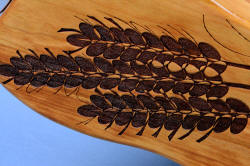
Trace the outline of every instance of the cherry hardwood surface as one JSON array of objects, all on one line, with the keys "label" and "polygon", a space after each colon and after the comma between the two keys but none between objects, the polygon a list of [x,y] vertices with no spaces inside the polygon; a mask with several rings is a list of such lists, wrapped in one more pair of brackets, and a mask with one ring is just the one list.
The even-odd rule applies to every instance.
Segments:
[{"label": "cherry hardwood surface", "polygon": [[[223,64],[227,68],[219,74],[223,80],[223,86],[227,86],[228,92],[220,98],[224,101],[231,98],[236,99],[249,108],[250,98],[250,61],[249,48],[250,30],[249,15],[250,1],[208,0],[171,0],[165,1],[159,0],[151,1],[139,0],[133,1],[129,0],[121,1],[84,0],[80,1],[74,0],[69,1],[65,0],[13,0],[0,19],[0,64],[10,64],[10,58],[14,56],[18,57],[15,51],[19,50],[22,55],[31,54],[30,49],[39,54],[48,54],[47,47],[55,55],[61,54],[65,55],[64,51],[75,50],[79,48],[79,44],[87,38],[72,38],[78,40],[78,44],[66,39],[69,35],[82,33],[77,31],[57,32],[62,28],[69,28],[78,30],[81,22],[104,26],[88,16],[93,16],[101,21],[108,27],[118,27],[111,21],[105,18],[112,18],[124,29],[136,27],[140,33],[148,32],[159,37],[163,35],[173,35],[177,39],[182,38],[197,42],[201,48],[200,42],[205,42],[214,47],[219,52],[220,56],[205,58],[212,59],[211,63]],[[181,127],[170,142],[167,136],[173,131],[165,130],[163,126],[157,137],[152,136],[160,127],[153,129],[147,126],[141,136],[136,135],[142,128],[135,128],[130,124],[127,129],[122,135],[118,135],[126,125],[120,126],[114,122],[108,130],[104,129],[108,126],[98,123],[98,118],[92,119],[86,126],[82,123],[91,118],[81,116],[77,111],[81,105],[91,104],[91,95],[97,95],[111,91],[100,88],[100,93],[98,94],[94,89],[85,89],[80,86],[78,94],[73,93],[67,97],[63,88],[55,94],[57,89],[45,86],[37,92],[27,93],[27,85],[17,90],[18,86],[11,81],[3,85],[19,99],[24,103],[42,115],[54,121],[85,134],[104,139],[149,150],[171,159],[182,165],[250,165],[250,139],[249,121],[244,130],[238,134],[232,134],[229,129],[220,133],[213,132],[203,141],[199,143],[196,141],[207,133],[210,129],[202,132],[195,129],[189,136],[182,140],[177,139],[189,131]],[[162,49],[169,55],[180,56],[176,51],[167,50],[152,42],[147,43],[148,47],[126,45],[126,42],[118,42],[118,45],[127,48],[147,49],[155,53]],[[90,57],[86,51],[89,46],[71,54],[74,60],[77,56],[86,57],[91,61],[96,61],[95,57]],[[190,94],[181,95],[172,91],[165,94],[172,97],[190,98]],[[116,86],[112,91],[118,95],[131,94],[121,91]],[[168,69],[174,72],[179,69],[177,64],[169,64]],[[216,69],[206,70],[207,77],[216,75]],[[238,115],[243,119],[248,119],[250,112],[242,112]],[[149,77],[138,74],[141,79],[154,79]],[[0,76],[0,82],[6,81],[8,77]],[[157,92],[150,90],[152,97],[158,96]],[[104,41],[95,42],[106,43],[110,46],[115,43]],[[132,95],[139,96],[140,92],[134,90]],[[217,81],[211,81],[213,85],[217,85]],[[144,40],[150,41],[150,36],[148,40],[144,35]],[[29,86],[29,91],[35,87]],[[144,65],[141,61],[136,64]],[[196,70],[191,67],[190,72]],[[110,73],[101,77],[110,76]],[[129,74],[125,77],[134,77]],[[69,88],[69,93],[74,88]]]}]

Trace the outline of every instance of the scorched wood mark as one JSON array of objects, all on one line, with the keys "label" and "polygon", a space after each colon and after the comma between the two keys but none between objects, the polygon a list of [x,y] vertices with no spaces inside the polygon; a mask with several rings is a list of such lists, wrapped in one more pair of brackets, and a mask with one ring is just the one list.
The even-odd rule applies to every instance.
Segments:
[{"label": "scorched wood mark", "polygon": [[[230,132],[234,134],[238,134],[243,131],[247,124],[248,118],[250,111],[248,107],[240,100],[232,98],[227,98],[226,101],[220,100],[217,102],[213,100],[214,104],[209,105],[212,101],[206,101],[200,98],[192,97],[187,101],[184,99],[173,97],[167,98],[163,96],[159,96],[139,95],[135,96],[131,95],[124,95],[120,96],[115,93],[104,93],[106,94],[91,95],[91,103],[87,105],[84,105],[78,108],[78,113],[83,116],[91,118],[97,117],[100,124],[107,124],[106,130],[109,126],[110,128],[114,121],[118,126],[125,126],[119,134],[119,135],[123,134],[130,124],[131,123],[132,127],[141,127],[141,130],[136,134],[141,136],[147,125],[150,128],[159,128],[152,136],[157,137],[162,128],[172,131],[168,137],[170,141],[173,138],[179,128],[182,128],[189,131],[178,139],[182,140],[188,136],[196,129],[199,131],[205,131],[211,129],[204,136],[197,140],[197,142],[201,142],[211,134],[212,132],[219,133],[223,132],[230,127]],[[198,111],[193,111],[193,109],[197,109]],[[226,107],[226,109],[222,109],[222,107]]]},{"label": "scorched wood mark", "polygon": [[[238,87],[250,90],[250,86],[236,83],[225,82],[221,76],[226,70],[228,66],[233,66],[248,69],[250,66],[223,61],[218,51],[208,43],[204,42],[197,43],[183,37],[176,40],[169,35],[165,35],[158,37],[150,32],[140,32],[135,28],[134,24],[128,28],[122,28],[114,19],[105,17],[105,19],[112,23],[116,27],[108,27],[101,21],[93,16],[87,16],[96,23],[83,22],[88,25],[85,30],[79,26],[80,28],[78,35],[82,35],[85,41],[93,43],[72,51],[68,51],[68,53],[73,53],[87,47],[86,55],[98,57],[111,60],[114,70],[113,70],[108,62],[102,63],[107,64],[105,68],[120,74],[120,78],[117,78],[113,84],[110,79],[110,88],[99,87],[103,89],[111,89],[117,86],[119,91],[132,93],[136,92],[143,95],[133,96],[126,95],[135,103],[141,102],[140,109],[136,109],[124,100],[121,108],[117,108],[114,114],[109,113],[112,117],[108,126],[109,128],[117,117],[123,116],[124,104],[129,104],[125,107],[133,112],[124,114],[125,127],[119,134],[123,134],[138,112],[143,111],[145,116],[143,120],[142,130],[139,131],[137,135],[142,135],[146,125],[152,128],[160,128],[152,135],[157,137],[162,128],[163,124],[167,121],[169,115],[176,114],[184,115],[183,110],[189,111],[184,119],[180,118],[169,137],[170,141],[182,124],[183,129],[189,129],[188,133],[178,139],[183,139],[192,133],[196,127],[199,131],[206,130],[214,126],[213,130],[197,141],[199,142],[205,139],[212,131],[217,132],[222,132],[225,130],[220,130],[220,124],[224,124],[224,116],[228,115],[234,118],[236,122],[242,122],[239,128],[243,127],[247,121],[249,115],[245,114],[245,118],[237,118],[239,111],[235,111],[230,105],[221,99],[227,95],[230,87]],[[112,101],[106,97],[107,102],[114,108],[114,101],[122,103],[123,96],[119,97],[116,94]],[[89,31],[96,33],[99,37],[95,39],[91,38],[87,35]],[[179,98],[168,97],[166,93],[170,91],[179,96]],[[179,66],[179,70],[173,71],[171,67],[173,64]],[[149,92],[159,93],[163,96],[151,96]],[[213,69],[214,75],[210,76],[205,74]],[[70,29],[63,28],[58,32],[71,31]],[[187,69],[194,67],[197,72],[191,72]],[[209,113],[214,113],[214,117],[206,116]],[[183,96],[186,94],[191,97],[187,99]],[[205,24],[205,20],[203,20],[205,29],[209,32]],[[165,113],[155,113],[160,111],[165,111]],[[103,70],[102,64],[98,69]],[[126,74],[133,76],[126,78]],[[166,111],[172,109],[172,113]],[[231,127],[231,131],[234,131],[234,127]],[[184,31],[186,33],[194,39],[191,35]],[[243,103],[236,99],[238,103]],[[203,120],[205,124],[200,124]],[[205,99],[201,98],[204,94]],[[193,115],[194,112],[199,113]],[[104,93],[104,100],[106,95]]]},{"label": "scorched wood mark", "polygon": [[[30,54],[24,56],[17,50],[17,56],[10,57],[10,64],[0,64],[0,74],[9,78],[2,84],[6,84],[13,80],[20,88],[25,85],[28,94],[43,87],[57,88],[56,93],[63,88],[66,96],[74,94],[78,97],[80,89],[94,89],[97,94],[91,94],[89,103],[81,106],[77,110],[80,115],[91,118],[83,123],[87,124],[96,117],[99,124],[106,124],[106,130],[115,124],[124,127],[118,135],[122,135],[130,125],[135,128],[141,128],[136,135],[142,136],[146,127],[157,129],[151,136],[157,137],[164,129],[172,132],[168,136],[170,141],[180,129],[188,130],[186,134],[178,138],[181,140],[190,135],[194,130],[203,131],[210,130],[196,142],[200,142],[207,138],[212,132],[217,133],[223,132],[229,128],[231,133],[237,134],[243,131],[250,116],[250,111],[247,105],[238,99],[228,96],[231,87],[249,90],[250,85],[224,81],[222,75],[229,66],[250,70],[250,66],[224,61],[217,49],[208,43],[194,41],[181,36],[177,41],[174,36],[164,35],[159,37],[149,31],[139,32],[135,26],[125,22],[130,27],[124,28],[112,18],[104,18],[115,26],[109,27],[93,16],[87,16],[96,23],[85,22],[79,23],[79,30],[70,28],[62,28],[58,32],[75,32],[67,37],[67,42],[79,48],[72,51],[63,50],[61,54],[56,55],[49,49],[45,47],[45,53],[39,55],[34,51],[29,49]],[[84,51],[85,56],[73,56],[80,50]],[[28,90],[34,86],[34,90]],[[212,71],[212,75],[207,74]]]}]

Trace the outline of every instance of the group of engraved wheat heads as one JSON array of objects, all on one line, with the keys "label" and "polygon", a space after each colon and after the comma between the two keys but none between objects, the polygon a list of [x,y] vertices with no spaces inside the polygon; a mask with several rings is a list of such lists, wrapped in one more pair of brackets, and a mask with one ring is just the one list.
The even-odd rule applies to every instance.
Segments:
[{"label": "group of engraved wheat heads", "polygon": [[[0,74],[10,78],[2,83],[5,84],[14,80],[14,84],[21,86],[27,85],[26,90],[30,94],[29,86],[34,86],[38,92],[44,85],[53,88],[64,88],[66,96],[76,92],[77,95],[80,89],[95,89],[96,94],[90,95],[90,103],[80,106],[77,110],[80,115],[91,118],[85,124],[97,117],[100,124],[107,124],[106,129],[115,124],[125,128],[118,134],[122,135],[130,125],[136,128],[142,127],[136,135],[142,135],[146,127],[159,129],[153,134],[156,138],[163,128],[171,131],[168,137],[170,141],[180,127],[189,131],[178,139],[183,139],[189,135],[196,129],[200,131],[210,130],[204,136],[196,141],[200,142],[209,136],[211,132],[220,133],[230,128],[231,133],[238,134],[245,128],[250,111],[247,105],[235,98],[229,97],[225,98],[231,85],[224,83],[221,74],[227,69],[227,64],[222,60],[218,51],[211,45],[203,42],[197,43],[185,37],[181,37],[177,40],[169,34],[163,35],[159,37],[149,31],[140,33],[134,24],[127,23],[128,27],[124,30],[113,18],[104,18],[114,25],[109,27],[93,16],[88,16],[94,24],[84,20],[79,25],[79,29],[63,28],[57,32],[71,33],[66,37],[66,41],[77,48],[73,50],[63,51],[63,54],[55,55],[50,49],[45,48],[47,53],[39,55],[34,51],[29,49],[30,54],[24,56],[17,50],[18,56],[10,57],[10,64],[0,64]],[[80,52],[85,55],[71,56]],[[68,94],[66,89],[75,89]]]}]

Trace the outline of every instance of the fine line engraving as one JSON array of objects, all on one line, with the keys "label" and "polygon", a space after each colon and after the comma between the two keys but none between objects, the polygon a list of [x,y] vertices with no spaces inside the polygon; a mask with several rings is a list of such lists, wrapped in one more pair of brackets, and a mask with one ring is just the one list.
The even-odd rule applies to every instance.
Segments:
[{"label": "fine line engraving", "polygon": [[[57,32],[74,32],[66,37],[67,42],[76,47],[76,50],[64,50],[62,54],[55,55],[49,48],[45,48],[46,53],[38,55],[34,50],[29,49],[30,54],[24,56],[17,50],[17,56],[10,57],[10,64],[0,64],[0,74],[9,78],[2,84],[7,84],[12,81],[21,88],[26,85],[26,93],[38,92],[45,86],[52,88],[57,88],[56,93],[63,89],[66,96],[74,94],[82,101],[79,96],[80,87],[86,90],[94,89],[96,93],[90,96],[90,102],[78,107],[77,111],[80,115],[90,118],[78,124],[86,124],[95,118],[99,119],[98,123],[107,125],[105,129],[109,128],[114,124],[124,127],[118,135],[122,135],[130,125],[135,128],[141,128],[137,135],[141,136],[147,126],[157,130],[152,136],[157,137],[163,129],[171,131],[167,139],[172,139],[181,127],[189,132],[178,138],[181,140],[189,136],[194,130],[203,131],[209,130],[206,134],[197,140],[197,142],[203,141],[212,133],[220,133],[230,128],[230,133],[237,134],[243,131],[247,124],[250,113],[249,107],[239,99],[227,95],[229,90],[233,87],[249,90],[250,85],[224,81],[222,75],[229,66],[250,70],[250,66],[222,60],[219,52],[209,43],[201,42],[197,43],[193,36],[186,31],[182,29],[183,33],[170,25],[167,25],[185,36],[177,40],[165,27],[159,27],[168,33],[159,37],[148,28],[131,21],[127,22],[117,19],[125,23],[130,27],[125,29],[112,18],[104,18],[115,26],[109,27],[93,16],[87,16],[97,24],[93,24],[87,20],[83,20],[79,25],[79,30],[70,28],[62,28]],[[72,56],[76,53],[85,49],[83,56]],[[143,27],[146,31],[141,33],[136,26]],[[210,34],[206,27],[203,15],[203,21],[206,31]],[[187,38],[184,33],[188,35],[192,40]]]}]

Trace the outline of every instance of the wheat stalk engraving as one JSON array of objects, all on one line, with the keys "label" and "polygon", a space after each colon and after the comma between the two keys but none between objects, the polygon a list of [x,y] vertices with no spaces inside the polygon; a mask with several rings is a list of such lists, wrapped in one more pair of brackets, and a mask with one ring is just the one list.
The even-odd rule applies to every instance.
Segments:
[{"label": "wheat stalk engraving", "polygon": [[[243,131],[250,116],[250,111],[247,105],[238,99],[226,96],[231,87],[250,89],[250,85],[224,81],[221,75],[225,72],[228,66],[250,69],[250,66],[222,60],[219,52],[210,44],[203,42],[198,43],[182,36],[178,40],[168,35],[158,36],[148,31],[142,33],[132,24],[127,23],[131,27],[124,29],[112,18],[104,18],[115,26],[110,28],[93,16],[87,16],[96,23],[94,24],[84,21],[79,24],[79,30],[70,28],[62,28],[57,32],[74,32],[66,37],[67,42],[78,48],[55,55],[49,48],[45,48],[46,53],[38,55],[34,50],[29,49],[29,54],[24,56],[17,50],[17,56],[10,57],[10,64],[0,64],[0,74],[9,78],[2,84],[6,84],[13,80],[15,85],[22,86],[27,85],[26,90],[28,94],[35,90],[39,92],[43,87],[58,88],[56,93],[63,88],[66,95],[79,94],[80,89],[95,89],[96,94],[90,95],[90,102],[80,106],[77,110],[80,115],[90,118],[86,121],[79,124],[87,124],[93,119],[97,117],[98,123],[107,125],[106,130],[114,124],[125,127],[118,135],[123,134],[130,125],[135,128],[142,127],[137,135],[142,135],[147,126],[158,130],[152,136],[157,137],[163,129],[171,131],[168,137],[170,141],[181,127],[189,132],[179,138],[181,140],[189,136],[194,130],[203,131],[210,130],[196,142],[204,141],[212,132],[220,133],[230,128],[230,133],[237,134]],[[84,56],[76,56],[72,55],[84,50]],[[29,90],[31,86],[36,88]],[[212,71],[212,75],[207,74]]]}]

